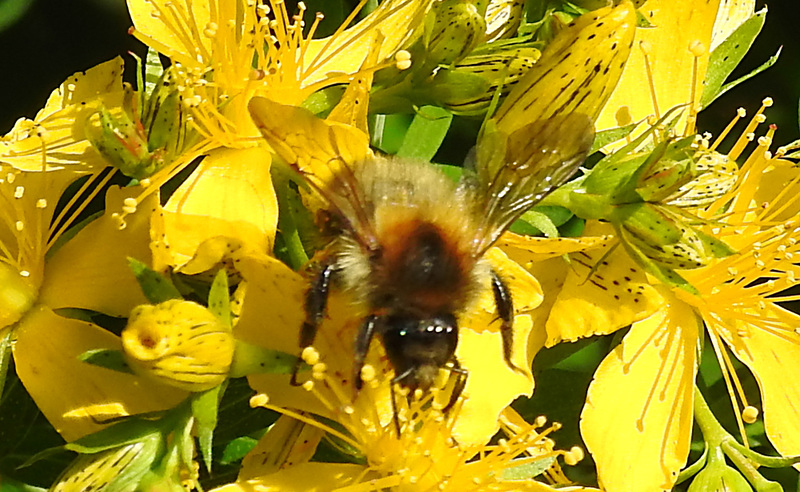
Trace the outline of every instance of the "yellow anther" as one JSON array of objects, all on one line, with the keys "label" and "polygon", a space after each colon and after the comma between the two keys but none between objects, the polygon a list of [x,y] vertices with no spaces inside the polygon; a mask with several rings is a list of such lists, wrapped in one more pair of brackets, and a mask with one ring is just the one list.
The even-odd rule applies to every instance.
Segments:
[{"label": "yellow anther", "polygon": [[745,423],[750,424],[755,423],[759,415],[759,410],[752,406],[746,406],[742,412],[742,419]]}]

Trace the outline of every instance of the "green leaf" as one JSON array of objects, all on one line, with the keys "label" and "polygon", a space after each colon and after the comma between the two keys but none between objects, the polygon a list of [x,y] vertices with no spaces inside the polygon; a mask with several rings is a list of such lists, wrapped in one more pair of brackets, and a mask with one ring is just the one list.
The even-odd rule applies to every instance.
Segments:
[{"label": "green leaf", "polygon": [[196,420],[196,429],[198,441],[202,455],[208,471],[211,472],[212,456],[212,445],[214,430],[217,424],[217,419],[221,395],[226,385],[222,384],[209,390],[194,395],[191,402],[192,414]]},{"label": "green leaf", "polygon": [[8,477],[9,476],[3,476],[2,480],[0,480],[0,492],[45,492],[47,489],[37,487],[20,482]]},{"label": "green leaf", "polygon": [[2,0],[0,3],[0,33],[11,27],[21,18],[23,17],[33,3],[33,0]]},{"label": "green leaf", "polygon": [[134,417],[119,422],[94,433],[85,436],[64,446],[66,449],[84,454],[96,453],[120,446],[153,438],[162,440],[162,430],[156,422]]},{"label": "green leaf", "polygon": [[244,436],[232,440],[224,448],[220,462],[223,464],[227,464],[239,461],[257,445],[258,440],[248,436]]},{"label": "green leaf", "polygon": [[227,272],[225,269],[220,269],[213,282],[209,293],[208,302],[208,309],[230,330],[232,325],[230,305],[230,297]]},{"label": "green leaf", "polygon": [[145,296],[151,303],[156,304],[173,299],[183,299],[180,293],[170,280],[146,266],[143,262],[129,257],[128,260],[130,267],[136,277]]},{"label": "green leaf", "polygon": [[453,117],[451,113],[445,109],[435,106],[422,106],[418,111],[411,123],[400,147],[397,151],[398,156],[428,161],[432,160],[439,148],[450,126]]},{"label": "green leaf", "polygon": [[121,350],[107,349],[95,349],[84,352],[79,356],[79,360],[97,366],[123,373],[133,374],[133,371],[125,360],[124,354]]},{"label": "green leaf", "polygon": [[[749,50],[764,25],[767,9],[765,8],[751,17],[737,28],[733,33],[711,52],[710,56],[701,101],[701,109],[706,107],[729,88],[723,88],[724,83]],[[738,81],[745,80],[756,73],[751,73]]]},{"label": "green leaf", "polygon": [[291,374],[294,370],[298,357],[280,351],[268,349],[237,340],[234,356],[230,371],[230,376],[234,378],[241,377],[251,374],[262,374],[266,373],[279,374]]},{"label": "green leaf", "polygon": [[719,96],[743,82],[757,75],[772,66],[778,59],[782,50],[781,46],[776,53],[761,65],[749,73],[735,80],[724,85],[716,96]]},{"label": "green leaf", "polygon": [[396,154],[403,143],[405,136],[413,117],[407,114],[388,114],[386,115],[379,115],[381,121],[380,130],[375,128],[372,144],[380,150],[388,154]]}]

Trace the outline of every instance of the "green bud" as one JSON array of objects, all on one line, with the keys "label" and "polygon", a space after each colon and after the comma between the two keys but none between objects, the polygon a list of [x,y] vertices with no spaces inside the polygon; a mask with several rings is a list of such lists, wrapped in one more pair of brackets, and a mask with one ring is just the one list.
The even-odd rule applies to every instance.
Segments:
[{"label": "green bud", "polygon": [[485,15],[486,25],[486,40],[491,41],[509,38],[515,36],[522,20],[523,16],[523,10],[525,2],[522,0],[491,0],[487,6]]},{"label": "green bud", "polygon": [[520,79],[534,66],[541,54],[540,50],[529,45],[467,56],[449,70],[443,70],[435,75],[431,89],[434,99],[454,113],[462,115],[482,115],[488,108],[494,96],[500,91],[501,96],[509,93]]},{"label": "green bud", "polygon": [[168,69],[162,73],[151,93],[143,97],[141,93],[135,94],[129,85],[125,85],[127,91],[122,108],[107,108],[101,104],[96,112],[91,115],[86,122],[86,131],[87,137],[94,147],[115,167],[127,176],[137,179],[145,179],[174,160],[185,144],[185,131],[186,125],[181,106],[181,99],[173,80],[172,71]]},{"label": "green bud", "polygon": [[426,64],[433,65],[449,65],[460,61],[470,53],[483,38],[486,30],[486,24],[484,18],[473,3],[462,0],[443,0],[434,3],[427,18],[423,40],[426,51]]}]

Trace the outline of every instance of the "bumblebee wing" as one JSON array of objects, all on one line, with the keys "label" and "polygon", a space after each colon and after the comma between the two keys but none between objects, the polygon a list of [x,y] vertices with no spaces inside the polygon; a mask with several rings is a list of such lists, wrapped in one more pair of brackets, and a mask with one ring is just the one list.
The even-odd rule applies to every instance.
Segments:
[{"label": "bumblebee wing", "polygon": [[348,229],[369,247],[377,242],[362,190],[353,172],[353,166],[372,156],[367,135],[353,127],[343,124],[320,119],[304,108],[280,104],[262,97],[253,97],[248,104],[251,117],[269,145],[292,169],[301,175],[305,183],[314,190],[323,202],[323,207],[331,210],[343,219],[342,226]]},{"label": "bumblebee wing", "polygon": [[522,214],[571,177],[588,155],[594,138],[594,125],[589,117],[577,112],[536,121],[524,126],[507,136],[498,131],[490,131],[482,138],[477,150],[475,176],[479,192],[485,199],[480,202],[484,207],[478,212],[482,218],[475,246],[477,255],[483,254]]}]

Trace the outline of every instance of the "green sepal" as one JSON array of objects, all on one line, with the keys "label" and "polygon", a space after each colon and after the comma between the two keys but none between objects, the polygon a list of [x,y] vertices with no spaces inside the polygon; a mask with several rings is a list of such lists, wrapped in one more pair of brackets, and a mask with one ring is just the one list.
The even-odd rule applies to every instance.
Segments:
[{"label": "green sepal", "polygon": [[661,265],[649,258],[633,245],[629,239],[624,236],[626,234],[617,229],[626,250],[633,259],[649,273],[653,275],[663,283],[669,285],[683,289],[688,292],[695,295],[699,295],[699,291],[684,278],[672,269]]},{"label": "green sepal", "polygon": [[146,298],[153,304],[158,304],[173,299],[183,299],[179,291],[169,279],[148,267],[142,262],[134,258],[128,257],[128,263],[136,278]]},{"label": "green sepal", "polygon": [[123,373],[134,374],[134,372],[125,359],[124,353],[120,350],[110,349],[94,349],[84,352],[78,356],[79,360],[86,363]]},{"label": "green sepal", "polygon": [[191,408],[192,414],[196,421],[195,429],[197,436],[199,447],[208,471],[211,472],[213,434],[218,422],[219,403],[226,386],[226,382],[206,391],[194,394],[191,400]]},{"label": "green sepal", "polygon": [[[726,80],[741,61],[750,48],[763,27],[767,11],[766,6],[743,23],[710,53],[704,84],[704,88],[700,103],[702,110],[724,92],[723,85]],[[732,86],[725,89],[730,89]]]},{"label": "green sepal", "polygon": [[[659,202],[676,192],[683,185],[690,181],[694,176],[693,156],[694,151],[691,147],[694,141],[694,136],[689,136],[668,143],[664,142],[651,153],[651,157],[637,174],[635,191],[644,201],[653,202]],[[659,148],[663,146],[663,154],[658,154]]]},{"label": "green sepal", "polygon": [[591,155],[607,145],[611,143],[616,142],[628,136],[637,127],[639,123],[631,123],[624,126],[612,128],[595,133],[595,139],[589,153]]},{"label": "green sepal", "polygon": [[94,433],[84,436],[77,440],[64,445],[65,449],[85,454],[96,453],[116,447],[153,438],[162,439],[164,430],[158,422],[135,417],[131,417],[111,425]]},{"label": "green sepal", "polygon": [[[291,374],[294,370],[299,357],[279,351],[268,349],[241,341],[236,339],[236,346],[233,359],[229,373],[231,378],[242,377],[252,374]],[[303,365],[306,369],[309,366]]]},{"label": "green sepal", "polygon": [[687,492],[753,492],[747,480],[736,470],[725,463],[724,457],[720,460],[709,460],[709,463],[702,470],[697,473],[687,489]]},{"label": "green sepal", "polygon": [[310,95],[302,102],[301,106],[310,111],[320,118],[325,118],[340,101],[345,91],[345,86],[340,84],[324,88],[315,92]]},{"label": "green sepal", "polygon": [[[614,209],[614,205],[609,203],[608,196],[601,194],[596,194],[586,193],[584,189],[568,189],[563,193],[559,193],[559,189],[547,198],[564,197],[564,200],[560,200],[559,204],[569,209],[577,216],[587,220],[598,220],[610,217]],[[548,199],[548,204],[553,202]]]},{"label": "green sepal", "polygon": [[469,71],[459,70],[457,67],[453,69],[443,69],[438,72],[429,83],[421,87],[413,93],[421,92],[423,88],[430,99],[460,114],[467,112],[471,113],[472,106],[483,101],[491,90],[492,85],[489,79],[479,74]]},{"label": "green sepal", "polygon": [[444,140],[453,118],[452,113],[445,109],[435,106],[424,106],[419,108],[406,133],[403,142],[397,152],[397,156],[427,161],[432,160]]},{"label": "green sepal", "polygon": [[695,228],[695,232],[705,247],[705,250],[710,252],[713,257],[718,258],[722,258],[730,256],[738,252],[723,241],[711,235],[705,233]]},{"label": "green sepal", "polygon": [[551,238],[560,236],[558,228],[569,220],[574,215],[568,208],[557,206],[537,206],[526,212],[516,221],[512,225],[509,230],[518,234],[533,236],[539,236],[543,235]]},{"label": "green sepal", "polygon": [[683,235],[679,226],[650,204],[644,203],[636,203],[617,206],[610,217],[612,223],[619,225],[626,229],[646,243],[653,245],[662,246],[678,243]]},{"label": "green sepal", "polygon": [[227,272],[225,269],[220,269],[216,275],[210,289],[208,299],[208,309],[221,321],[224,326],[230,330],[232,326],[232,322],[230,306],[230,296]]},{"label": "green sepal", "polygon": [[[97,111],[86,120],[86,134],[88,139],[100,154],[108,160],[110,164],[118,169],[127,176],[139,179],[149,175],[151,162],[146,139],[129,115],[127,111],[118,111],[112,112],[100,103]],[[128,100],[133,96],[128,94]]]},{"label": "green sepal", "polygon": [[[557,458],[551,456],[530,461],[524,458],[519,458],[511,461],[511,466],[502,470],[502,481],[527,481],[542,474],[553,465]],[[520,461],[524,463],[517,465],[513,465],[514,461]]]}]

